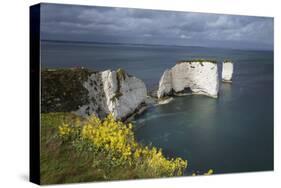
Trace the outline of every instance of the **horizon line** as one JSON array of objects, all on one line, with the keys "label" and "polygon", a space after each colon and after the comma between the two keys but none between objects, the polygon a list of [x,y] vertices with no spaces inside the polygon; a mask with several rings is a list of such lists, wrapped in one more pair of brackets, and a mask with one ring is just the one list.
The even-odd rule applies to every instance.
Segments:
[{"label": "horizon line", "polygon": [[262,49],[244,48],[240,49],[238,48],[220,47],[201,46],[193,45],[187,46],[189,45],[176,45],[170,44],[172,45],[164,44],[155,44],[139,43],[135,43],[109,42],[90,41],[74,40],[69,40],[51,39],[40,39],[40,41],[51,42],[71,43],[76,43],[93,44],[103,44],[120,45],[124,45],[147,46],[159,46],[176,47],[191,47],[204,48],[208,48],[225,49],[235,50],[250,51],[274,51],[274,49]]}]

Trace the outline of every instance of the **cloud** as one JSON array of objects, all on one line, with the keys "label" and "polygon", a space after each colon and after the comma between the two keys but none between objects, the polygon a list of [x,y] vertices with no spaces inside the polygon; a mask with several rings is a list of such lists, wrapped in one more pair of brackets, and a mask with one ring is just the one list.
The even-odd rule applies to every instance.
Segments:
[{"label": "cloud", "polygon": [[272,48],[273,44],[273,18],[213,14],[183,12],[146,10],[140,9],[111,8],[101,7],[79,6],[48,4],[43,4],[41,16],[42,20],[41,30],[43,39],[68,40],[96,41],[103,42],[145,43],[150,44],[181,45],[191,45],[223,47],[227,44],[235,43],[240,45],[242,49],[244,44],[248,47],[249,45],[253,47],[260,46],[267,48]]}]

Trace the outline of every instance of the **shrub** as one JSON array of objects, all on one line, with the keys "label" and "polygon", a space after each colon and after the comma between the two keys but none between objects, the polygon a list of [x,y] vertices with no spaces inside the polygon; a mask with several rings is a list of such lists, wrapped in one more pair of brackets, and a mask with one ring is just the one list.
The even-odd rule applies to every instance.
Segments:
[{"label": "shrub", "polygon": [[197,173],[193,172],[192,175],[192,176],[203,175],[211,175],[215,172],[214,171],[213,169],[209,169],[208,171],[203,173],[204,174],[200,174],[198,171]]},{"label": "shrub", "polygon": [[[112,115],[109,115],[103,120],[93,116],[77,125],[76,123],[68,124],[66,122],[59,127],[59,136],[64,142],[71,143],[78,152],[84,152],[91,153],[94,159],[92,167],[100,169],[104,172],[104,179],[116,179],[116,177],[125,179],[130,178],[140,178],[163,177],[178,176],[182,175],[187,166],[187,161],[180,158],[173,158],[169,159],[165,157],[160,149],[153,147],[144,146],[136,142],[132,128],[132,124],[126,124],[120,121],[116,121]],[[123,177],[122,175],[116,176],[115,172],[121,173],[124,172]]]}]

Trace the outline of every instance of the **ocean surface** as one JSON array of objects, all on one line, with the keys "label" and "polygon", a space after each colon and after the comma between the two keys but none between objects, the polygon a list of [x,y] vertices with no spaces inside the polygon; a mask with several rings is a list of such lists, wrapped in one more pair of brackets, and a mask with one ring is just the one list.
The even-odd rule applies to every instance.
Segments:
[{"label": "ocean surface", "polygon": [[[175,65],[176,61],[184,59],[201,58],[215,59],[219,62],[227,58],[234,61],[233,84],[221,83],[220,88],[219,98],[215,99],[204,96],[193,96],[177,97],[170,103],[149,108],[146,112],[137,117],[135,131],[138,142],[163,148],[163,152],[170,157],[178,156],[188,160],[188,167],[185,174],[189,175],[194,172],[201,173],[213,169],[215,173],[224,173],[254,171],[273,170],[273,51],[265,51],[239,50],[196,47],[164,46],[154,46],[140,45],[77,43],[67,42],[41,41],[41,64],[42,68],[84,67],[96,70],[116,69],[121,67],[131,74],[143,80],[149,89],[156,88],[163,71]],[[221,73],[221,64],[219,66]]]}]

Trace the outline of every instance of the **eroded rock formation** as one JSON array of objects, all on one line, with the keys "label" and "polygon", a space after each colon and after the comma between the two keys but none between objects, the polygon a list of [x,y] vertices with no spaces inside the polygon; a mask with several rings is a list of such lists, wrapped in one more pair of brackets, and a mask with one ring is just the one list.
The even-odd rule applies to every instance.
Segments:
[{"label": "eroded rock formation", "polygon": [[144,105],[147,95],[147,90],[145,85],[142,80],[127,74],[122,68],[115,71],[108,70],[100,72],[96,72],[85,69],[64,69],[50,70],[51,69],[42,71],[42,81],[41,79],[42,87],[42,97],[41,112],[47,112],[72,111],[79,115],[86,116],[93,114],[97,115],[99,117],[103,117],[110,113],[112,113],[115,118],[120,119],[125,119],[131,115]]},{"label": "eroded rock formation", "polygon": [[218,69],[216,61],[202,60],[192,60],[190,61],[182,61],[178,62],[175,66],[170,69],[166,70],[163,74],[160,80],[157,94],[158,98],[161,98],[167,96],[183,94],[187,93],[194,94],[199,94],[217,98],[218,94],[219,85],[218,74]]}]

